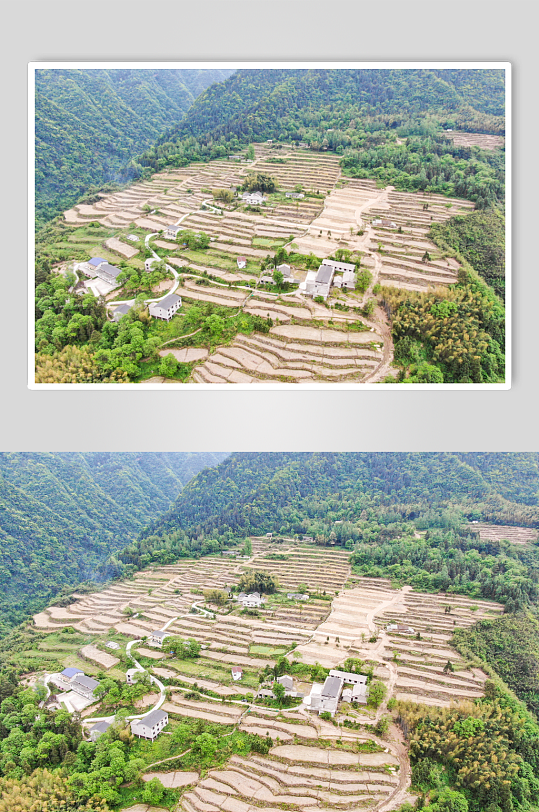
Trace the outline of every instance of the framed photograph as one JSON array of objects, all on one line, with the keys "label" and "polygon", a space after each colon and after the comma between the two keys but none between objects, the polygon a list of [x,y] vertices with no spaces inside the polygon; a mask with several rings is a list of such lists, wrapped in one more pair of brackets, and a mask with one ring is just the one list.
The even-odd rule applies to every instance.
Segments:
[{"label": "framed photograph", "polygon": [[31,63],[29,67],[29,219],[30,223],[29,388],[216,389],[399,389],[509,389],[511,384],[511,292],[510,241],[511,66],[508,62],[222,63]]}]

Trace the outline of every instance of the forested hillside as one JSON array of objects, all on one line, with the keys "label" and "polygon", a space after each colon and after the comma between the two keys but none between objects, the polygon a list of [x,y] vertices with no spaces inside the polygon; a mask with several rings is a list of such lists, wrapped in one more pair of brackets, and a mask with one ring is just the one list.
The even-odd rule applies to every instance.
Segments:
[{"label": "forested hillside", "polygon": [[539,546],[513,545],[505,541],[482,540],[468,523],[478,521],[539,527],[539,462],[537,454],[499,454],[419,453],[234,454],[216,468],[202,472],[182,491],[172,508],[120,553],[112,557],[100,571],[101,577],[117,577],[155,562],[167,564],[183,556],[209,554],[243,540],[248,534],[310,535],[319,546],[341,546],[351,551],[355,572],[373,577],[388,577],[400,584],[408,583],[425,592],[445,590],[498,600],[513,610],[539,599]]},{"label": "forested hillside", "polygon": [[392,70],[277,70],[239,70],[224,82],[209,88],[198,98],[186,117],[130,167],[137,177],[149,167],[154,171],[169,165],[182,166],[190,161],[221,157],[253,141],[297,142],[317,151],[331,150],[343,156],[341,165],[348,174],[359,177],[373,177],[402,189],[432,191],[469,198],[481,209],[504,198],[504,154],[454,144],[444,130],[504,134],[504,71],[496,70],[430,70],[426,69]]},{"label": "forested hillside", "polygon": [[114,551],[120,549],[150,521],[166,510],[186,482],[200,470],[223,459],[224,454],[200,453],[90,453],[0,453],[0,581],[2,592],[0,599],[0,630],[20,621],[35,609],[41,607],[63,588],[93,578],[98,565]]},{"label": "forested hillside", "polygon": [[118,182],[122,170],[131,158],[148,147],[165,131],[181,119],[198,95],[214,82],[219,82],[231,74],[230,70],[213,69],[167,70],[141,69],[41,69],[36,72],[36,214],[38,223],[42,223],[74,203],[79,197],[104,184]]}]

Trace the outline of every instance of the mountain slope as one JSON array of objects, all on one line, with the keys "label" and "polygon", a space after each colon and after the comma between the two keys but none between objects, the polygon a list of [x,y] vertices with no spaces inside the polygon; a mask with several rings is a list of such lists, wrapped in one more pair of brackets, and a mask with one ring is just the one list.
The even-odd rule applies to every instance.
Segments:
[{"label": "mountain slope", "polygon": [[221,81],[231,74],[231,70],[86,69],[41,69],[36,72],[36,214],[39,222],[49,219],[73,203],[92,187],[119,180],[121,171],[131,158],[150,146],[162,133],[182,118],[197,96],[212,83]]},{"label": "mountain slope", "polygon": [[224,454],[140,453],[2,453],[0,457],[0,581],[2,588],[0,603],[0,623],[11,625],[48,600],[66,585],[72,585],[92,577],[97,566],[116,550],[120,549],[148,523],[166,509],[185,483],[198,471],[223,459]]},{"label": "mountain slope", "polygon": [[368,506],[404,505],[425,510],[437,505],[455,504],[470,509],[490,511],[511,520],[511,514],[523,522],[539,527],[539,466],[536,454],[382,453],[340,453],[332,454],[272,453],[268,454],[233,454],[217,467],[203,472],[189,483],[171,508],[148,532],[153,534],[179,528],[190,534],[229,527],[238,532],[257,532],[279,531],[282,523],[288,532],[295,532],[299,516],[330,516],[334,519],[354,519]]}]

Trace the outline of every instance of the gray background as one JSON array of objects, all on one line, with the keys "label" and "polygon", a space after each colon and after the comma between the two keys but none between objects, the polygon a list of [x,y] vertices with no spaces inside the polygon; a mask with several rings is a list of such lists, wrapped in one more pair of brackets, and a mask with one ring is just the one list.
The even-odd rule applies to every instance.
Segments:
[{"label": "gray background", "polygon": [[[2,348],[3,414],[0,423],[0,451],[79,450],[461,450],[529,450],[538,448],[537,413],[538,276],[536,254],[538,235],[536,197],[538,140],[537,111],[537,18],[534,2],[408,0],[404,2],[323,2],[303,0],[235,0],[184,2],[125,0],[48,0],[22,0],[6,8],[2,60],[3,93],[2,154]],[[218,391],[31,391],[27,389],[26,260],[26,184],[27,62],[32,61],[119,61],[240,60],[428,60],[511,61],[513,66],[513,383],[511,391],[421,391],[398,387],[390,391]]]}]

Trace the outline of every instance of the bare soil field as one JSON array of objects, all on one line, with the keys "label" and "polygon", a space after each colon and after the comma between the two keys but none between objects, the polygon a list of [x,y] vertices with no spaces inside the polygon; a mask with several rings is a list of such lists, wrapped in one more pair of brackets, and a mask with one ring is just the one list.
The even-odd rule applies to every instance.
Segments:
[{"label": "bare soil field", "polygon": [[480,133],[454,132],[446,132],[446,137],[450,138],[457,146],[477,146],[483,149],[494,150],[504,146],[505,140],[504,136],[489,135]]},{"label": "bare soil field", "polygon": [[108,248],[124,257],[124,258],[129,259],[133,257],[138,253],[138,249],[133,247],[133,245],[129,245],[114,237],[107,240],[105,244]]},{"label": "bare soil field", "polygon": [[486,524],[480,523],[473,523],[468,526],[471,531],[478,532],[482,540],[491,540],[498,541],[505,540],[517,544],[532,544],[538,542],[538,530],[534,528]]}]

